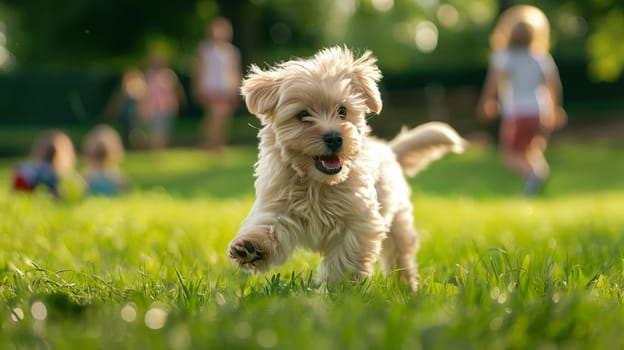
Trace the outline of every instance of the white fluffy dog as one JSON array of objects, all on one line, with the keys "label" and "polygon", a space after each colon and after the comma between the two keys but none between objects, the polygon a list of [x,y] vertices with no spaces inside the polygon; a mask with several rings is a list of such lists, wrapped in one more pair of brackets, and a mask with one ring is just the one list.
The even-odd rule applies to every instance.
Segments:
[{"label": "white fluffy dog", "polygon": [[348,278],[355,280],[373,274],[375,262],[381,257],[380,262],[385,273],[394,271],[415,290],[419,281],[415,256],[418,249],[418,235],[414,228],[410,190],[403,174],[413,175],[429,163],[448,151],[461,152],[466,142],[451,128],[444,123],[429,123],[402,133],[389,143],[370,137],[365,115],[370,112],[380,113],[382,103],[377,84],[382,75],[369,51],[357,59],[348,48],[332,47],[321,51],[311,58],[287,61],[265,71],[253,65],[241,88],[249,111],[261,120],[259,159],[256,165],[256,201],[229,248],[229,256],[240,269],[261,272],[273,265],[284,263],[295,248],[300,247],[319,252],[322,258],[318,276],[320,281],[332,284]]}]

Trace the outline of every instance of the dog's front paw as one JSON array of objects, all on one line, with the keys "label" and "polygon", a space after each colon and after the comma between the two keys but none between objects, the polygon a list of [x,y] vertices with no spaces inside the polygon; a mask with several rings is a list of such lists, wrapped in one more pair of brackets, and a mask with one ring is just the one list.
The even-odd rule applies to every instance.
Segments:
[{"label": "dog's front paw", "polygon": [[241,237],[234,240],[230,243],[228,254],[237,267],[243,270],[248,270],[257,272],[266,270],[268,267],[269,248],[265,244],[246,237]]}]

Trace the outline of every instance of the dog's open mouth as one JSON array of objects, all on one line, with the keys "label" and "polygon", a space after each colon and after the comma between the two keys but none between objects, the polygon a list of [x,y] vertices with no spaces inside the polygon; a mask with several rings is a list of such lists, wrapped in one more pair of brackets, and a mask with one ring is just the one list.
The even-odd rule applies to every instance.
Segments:
[{"label": "dog's open mouth", "polygon": [[315,157],[315,165],[318,170],[323,173],[329,175],[333,175],[339,173],[342,169],[342,161],[338,155],[324,155]]}]

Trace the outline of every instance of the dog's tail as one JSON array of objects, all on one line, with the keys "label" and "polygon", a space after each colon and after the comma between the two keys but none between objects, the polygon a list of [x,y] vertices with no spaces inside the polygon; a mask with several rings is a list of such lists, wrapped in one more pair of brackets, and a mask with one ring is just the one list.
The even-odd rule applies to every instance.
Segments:
[{"label": "dog's tail", "polygon": [[464,151],[468,144],[455,130],[446,123],[438,122],[430,122],[409,130],[403,129],[389,144],[402,168],[405,175],[410,176],[416,175],[419,171],[423,169],[433,161],[438,159],[449,152],[460,153]]}]

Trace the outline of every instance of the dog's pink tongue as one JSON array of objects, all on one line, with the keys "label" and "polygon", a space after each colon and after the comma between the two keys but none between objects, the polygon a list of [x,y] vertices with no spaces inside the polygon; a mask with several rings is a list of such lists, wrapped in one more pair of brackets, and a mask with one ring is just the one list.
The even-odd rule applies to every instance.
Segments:
[{"label": "dog's pink tongue", "polygon": [[321,156],[320,159],[324,167],[330,169],[335,169],[340,167],[341,166],[341,162],[340,158],[336,155],[331,155],[329,156]]}]

